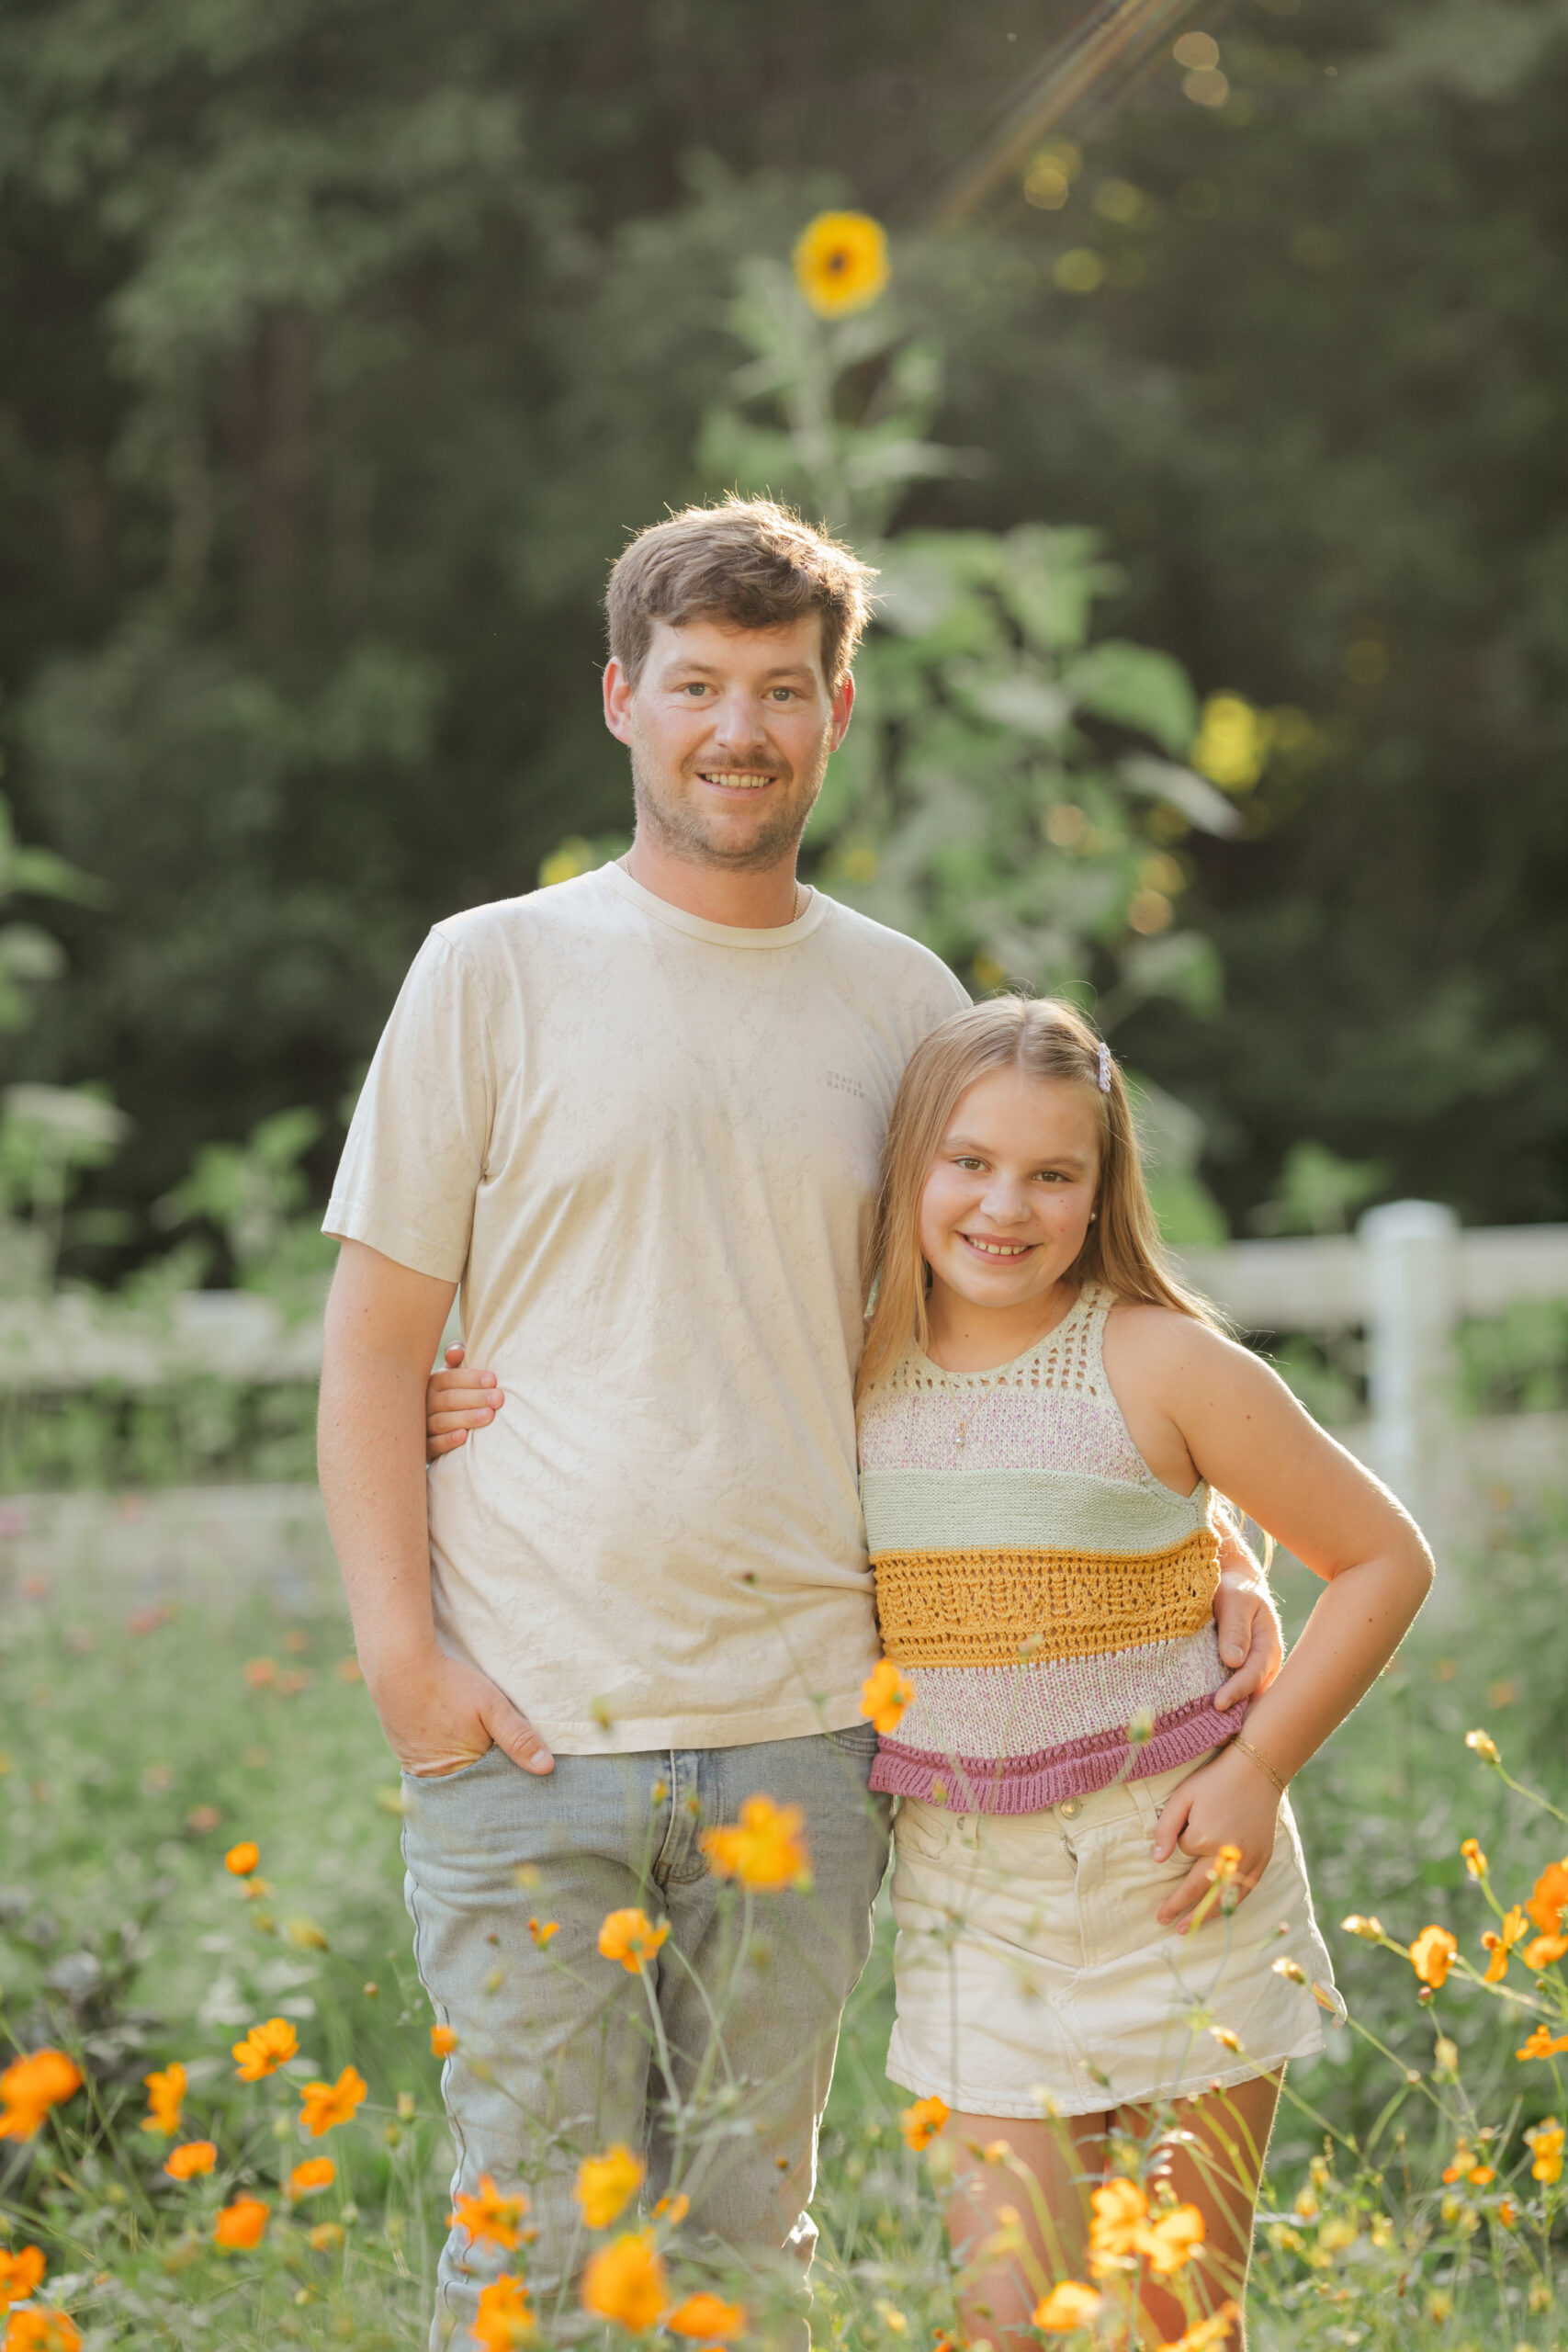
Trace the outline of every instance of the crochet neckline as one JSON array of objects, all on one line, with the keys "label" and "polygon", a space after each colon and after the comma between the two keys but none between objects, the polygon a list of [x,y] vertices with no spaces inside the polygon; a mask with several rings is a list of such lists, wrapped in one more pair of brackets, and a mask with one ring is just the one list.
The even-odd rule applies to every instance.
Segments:
[{"label": "crochet neckline", "polygon": [[1084,1283],[1071,1306],[1056,1322],[1008,1362],[973,1372],[952,1372],[938,1363],[912,1340],[909,1361],[934,1376],[936,1383],[945,1387],[981,1386],[1010,1381],[1021,1367],[1061,1346],[1088,1317],[1108,1311],[1111,1297],[1102,1285],[1090,1282]]}]

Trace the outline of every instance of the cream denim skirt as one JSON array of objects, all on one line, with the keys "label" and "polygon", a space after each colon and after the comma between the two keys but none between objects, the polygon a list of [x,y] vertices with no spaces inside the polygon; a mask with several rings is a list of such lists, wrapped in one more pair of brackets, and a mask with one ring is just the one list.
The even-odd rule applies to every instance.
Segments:
[{"label": "cream denim skirt", "polygon": [[[905,1797],[896,1818],[892,1905],[897,1924],[897,2015],[886,2067],[893,2082],[968,2113],[1002,2117],[1096,2113],[1126,2103],[1187,2097],[1229,2086],[1323,2049],[1325,2012],[1337,2024],[1345,2014],[1312,1907],[1297,1830],[1287,1801],[1281,1805],[1275,1850],[1258,1885],[1227,1916],[1217,1909],[1184,1938],[1156,1924],[1156,1911],[1192,1866],[1179,1852],[1159,1865],[1149,1855],[1159,1810],[1194,1767],[1188,1762],[1156,1775],[1119,1784],[1025,1816],[963,1815]],[[1307,1982],[1295,1984],[1274,1969],[1281,1956],[1296,1962]]]}]

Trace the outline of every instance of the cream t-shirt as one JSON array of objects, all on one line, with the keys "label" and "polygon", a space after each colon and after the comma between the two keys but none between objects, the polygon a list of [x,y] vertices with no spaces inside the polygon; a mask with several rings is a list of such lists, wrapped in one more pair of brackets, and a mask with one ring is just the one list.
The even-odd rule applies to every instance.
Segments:
[{"label": "cream t-shirt", "polygon": [[968,1000],[948,968],[919,945],[816,892],[796,922],[769,931],[718,926],[668,905],[613,864],[563,885],[457,915],[433,930],[401,989],[355,1112],[324,1227],[437,1279],[459,1280],[468,1362],[497,1373],[505,1408],[429,1471],[431,1556],[437,1638],[489,1675],[562,1754],[753,1743],[852,1724],[878,1648],[857,1490],[852,1382],[861,1340],[863,1261],[881,1144],[898,1080],[916,1044]]}]

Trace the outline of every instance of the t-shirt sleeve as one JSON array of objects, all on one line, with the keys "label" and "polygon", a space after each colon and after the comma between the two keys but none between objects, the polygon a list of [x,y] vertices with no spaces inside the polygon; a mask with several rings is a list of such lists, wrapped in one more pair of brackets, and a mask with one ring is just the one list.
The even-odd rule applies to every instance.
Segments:
[{"label": "t-shirt sleeve", "polygon": [[353,1119],[322,1227],[328,1235],[364,1242],[400,1264],[440,1280],[459,1281],[468,1259],[476,1193],[484,1172],[494,1111],[495,1086],[491,1031],[479,981],[467,956],[438,932],[432,932],[407,975],[375,1055]]}]

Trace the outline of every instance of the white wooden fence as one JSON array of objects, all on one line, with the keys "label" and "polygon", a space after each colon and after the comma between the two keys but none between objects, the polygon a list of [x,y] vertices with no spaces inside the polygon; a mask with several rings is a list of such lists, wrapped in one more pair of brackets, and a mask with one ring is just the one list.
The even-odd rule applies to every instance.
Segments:
[{"label": "white wooden fence", "polygon": [[[1527,1414],[1465,1423],[1455,1414],[1454,1336],[1461,1318],[1496,1315],[1517,1300],[1568,1299],[1568,1225],[1463,1230],[1445,1206],[1410,1200],[1370,1211],[1354,1236],[1246,1242],[1181,1254],[1189,1276],[1247,1332],[1326,1334],[1364,1330],[1369,1352],[1371,1420],[1337,1432],[1384,1476],[1439,1541],[1464,1525],[1474,1494],[1483,1484],[1568,1489],[1568,1414]],[[260,1383],[314,1379],[321,1362],[320,1316],[289,1320],[266,1299],[242,1294],[194,1294],[136,1311],[83,1294],[47,1302],[0,1302],[0,1389],[60,1392],[112,1381],[143,1390],[192,1373]],[[189,1489],[133,1499],[71,1495],[0,1499],[0,1557],[18,1576],[110,1554],[125,1567],[158,1561],[177,1584],[213,1567],[274,1562],[280,1576],[312,1572],[327,1555],[318,1498],[309,1487]]]}]

